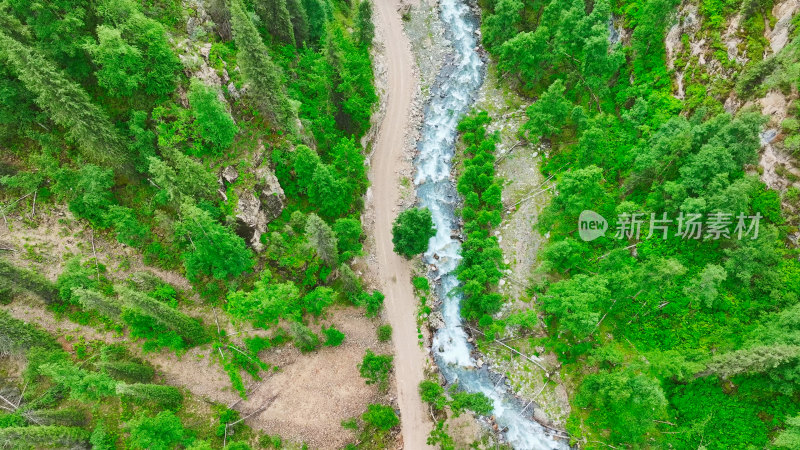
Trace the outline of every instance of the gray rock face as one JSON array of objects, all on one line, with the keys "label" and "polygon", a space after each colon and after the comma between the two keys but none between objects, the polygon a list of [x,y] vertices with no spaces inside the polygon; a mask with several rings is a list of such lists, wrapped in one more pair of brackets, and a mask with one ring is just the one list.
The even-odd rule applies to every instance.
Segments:
[{"label": "gray rock face", "polygon": [[263,211],[265,212],[268,222],[272,221],[280,215],[284,207],[286,198],[283,190],[273,171],[267,169],[261,178],[261,185],[259,198],[261,202]]},{"label": "gray rock face", "polygon": [[239,175],[237,169],[233,166],[228,166],[223,169],[221,176],[222,180],[227,184],[234,183],[238,179]]},{"label": "gray rock face", "polygon": [[[257,182],[254,189],[244,188],[236,188],[235,192],[238,198],[236,210],[237,234],[246,239],[248,243],[255,251],[259,252],[263,250],[263,246],[260,241],[261,236],[266,230],[267,224],[280,215],[285,203],[285,194],[274,173],[269,167],[263,166],[255,170]],[[238,171],[231,165],[222,170],[220,177],[220,183],[224,186],[235,182],[239,177]]]}]

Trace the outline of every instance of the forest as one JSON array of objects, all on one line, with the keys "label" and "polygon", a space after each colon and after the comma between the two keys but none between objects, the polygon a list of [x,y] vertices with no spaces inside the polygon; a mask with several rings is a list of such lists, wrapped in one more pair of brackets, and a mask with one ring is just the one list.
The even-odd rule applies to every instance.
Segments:
[{"label": "forest", "polygon": [[[292,344],[303,353],[340,345],[347,336],[332,326],[317,334],[312,328],[332,305],[356,305],[370,318],[380,313],[384,294],[367,288],[350,264],[363,253],[362,198],[368,185],[362,142],[377,102],[370,51],[375,32],[369,0],[215,0],[190,7],[181,1],[85,0],[30,1],[0,0],[0,208],[7,229],[12,217],[22,217],[23,227],[40,228],[44,216],[62,217],[57,222],[91,241],[91,247],[56,262],[56,280],[0,256],[0,301],[7,307],[32,296],[42,301],[49,312],[73,323],[128,336],[137,348],[79,340],[71,343],[0,311],[0,364],[5,380],[0,388],[0,441],[16,448],[252,448],[282,448],[281,439],[249,430],[238,411],[221,404],[208,408],[183,389],[173,387],[138,353],[169,352],[179,356],[198,346],[207,345],[212,363],[223,367],[235,392],[246,399],[249,383],[273,368],[257,357],[261,350]],[[191,282],[191,293],[148,273],[99,263],[94,237],[115,241],[150,267],[183,275]],[[391,407],[375,403],[349,425],[364,433],[361,442],[380,442],[399,421]],[[371,354],[381,362],[375,382],[385,385],[392,357]],[[229,335],[219,322],[260,332],[245,337]],[[22,258],[33,264],[52,260],[31,247]],[[382,342],[391,338],[391,328],[382,327]],[[244,206],[255,204],[255,220]]]},{"label": "forest", "polygon": [[[570,396],[571,413],[566,425],[573,442],[592,448],[798,448],[800,444],[800,302],[800,255],[789,239],[798,227],[798,189],[771,190],[759,179],[761,135],[769,120],[752,101],[737,110],[728,108],[727,97],[754,101],[770,92],[796,93],[798,31],[792,22],[786,47],[772,54],[764,29],[775,25],[772,0],[732,0],[689,2],[697,6],[696,31],[677,34],[685,49],[677,55],[665,46],[669,29],[686,18],[686,4],[675,0],[565,1],[531,0],[481,0],[483,42],[509,86],[534,101],[528,108],[520,138],[545,148],[541,172],[557,181],[557,192],[535,226],[550,238],[531,277],[534,302],[528,310],[497,318],[498,307],[491,303],[465,310],[493,338],[517,331],[529,336],[531,346],[543,346],[557,355]],[[665,237],[650,220],[650,215],[676,218],[682,214],[741,214],[761,217],[758,238],[727,235],[685,239],[673,233]],[[612,232],[590,242],[579,238],[578,219],[583,210],[593,210],[607,219],[612,230],[636,213],[645,217],[641,235],[614,237]],[[793,152],[798,106],[793,100],[779,129],[786,149]],[[740,58],[730,58],[721,36],[733,17],[737,17]],[[688,42],[702,39],[709,45],[711,60],[701,64]],[[675,74],[681,71],[683,95],[675,95]]]}]

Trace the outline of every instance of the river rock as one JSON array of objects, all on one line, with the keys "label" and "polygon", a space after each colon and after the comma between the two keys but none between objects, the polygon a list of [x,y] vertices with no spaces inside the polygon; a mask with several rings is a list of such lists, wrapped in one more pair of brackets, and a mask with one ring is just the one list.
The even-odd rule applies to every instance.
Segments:
[{"label": "river rock", "polygon": [[432,313],[429,319],[429,326],[433,329],[437,329],[444,328],[445,325],[442,313],[439,311],[435,311],[437,312]]}]

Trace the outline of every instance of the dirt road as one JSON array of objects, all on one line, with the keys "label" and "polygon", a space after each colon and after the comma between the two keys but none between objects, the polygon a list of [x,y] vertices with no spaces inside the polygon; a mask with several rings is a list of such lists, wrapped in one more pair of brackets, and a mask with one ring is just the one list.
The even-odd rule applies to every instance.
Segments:
[{"label": "dirt road", "polygon": [[387,96],[386,113],[381,124],[371,165],[371,173],[375,218],[373,234],[375,240],[376,254],[379,266],[376,271],[381,278],[386,299],[385,306],[393,331],[397,391],[402,423],[402,434],[405,449],[414,450],[431,448],[425,443],[432,426],[418,393],[418,386],[424,377],[425,356],[418,344],[416,325],[416,302],[411,283],[411,272],[409,263],[393,252],[391,226],[396,214],[393,210],[399,199],[399,175],[396,171],[403,154],[404,136],[409,119],[415,84],[412,66],[412,56],[397,8],[399,4],[398,0],[376,0],[375,20],[383,32],[387,73]]}]

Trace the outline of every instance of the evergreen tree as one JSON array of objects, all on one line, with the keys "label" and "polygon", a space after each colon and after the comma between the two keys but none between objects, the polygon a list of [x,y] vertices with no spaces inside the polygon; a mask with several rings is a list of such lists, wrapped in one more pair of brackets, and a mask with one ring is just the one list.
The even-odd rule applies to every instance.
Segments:
[{"label": "evergreen tree", "polygon": [[337,261],[338,257],[337,241],[336,236],[331,227],[318,216],[312,213],[308,217],[305,229],[305,233],[309,242],[316,252],[318,257],[330,267],[334,267]]},{"label": "evergreen tree", "polygon": [[375,33],[374,24],[372,20],[373,10],[371,0],[361,0],[358,4],[358,8],[355,23],[355,31],[357,43],[362,46],[370,47],[374,38]]},{"label": "evergreen tree", "polygon": [[340,216],[349,210],[349,201],[350,199],[343,183],[339,180],[329,166],[323,164],[319,164],[314,172],[311,185],[308,190],[309,198],[312,204],[318,208],[321,215],[330,219]]},{"label": "evergreen tree", "polygon": [[330,5],[327,0],[300,0],[307,14],[308,19],[309,39],[312,45],[317,46],[326,34],[328,23],[331,17]]},{"label": "evergreen tree", "polygon": [[140,51],[123,40],[120,30],[103,26],[97,28],[99,43],[87,46],[87,50],[92,55],[93,61],[101,68],[95,72],[99,85],[105,88],[112,97],[130,97],[143,81],[144,69],[144,61]]},{"label": "evergreen tree", "polygon": [[272,36],[278,41],[285,44],[294,45],[296,44],[290,13],[287,4],[287,0],[258,0],[255,4],[256,11],[267,28],[268,32]]},{"label": "evergreen tree", "polygon": [[296,46],[299,48],[309,39],[309,31],[308,16],[304,6],[301,0],[286,0],[286,4],[290,14]]},{"label": "evergreen tree", "polygon": [[59,71],[56,66],[34,50],[27,47],[0,31],[0,46],[5,51],[1,54],[28,90],[36,95],[36,103],[47,112],[55,123],[65,128],[69,137],[78,144],[85,156],[92,161],[118,163],[123,157],[122,142],[109,118],[100,108],[93,104],[84,90],[77,84],[68,79],[66,75]]},{"label": "evergreen tree", "polygon": [[196,279],[202,275],[209,276],[219,280],[228,279],[239,275],[252,268],[253,264],[252,256],[243,239],[214,220],[208,212],[199,208],[189,201],[184,201],[180,208],[181,220],[176,226],[176,233],[178,237],[186,240],[187,248],[183,255],[183,259],[187,274],[190,279]]},{"label": "evergreen tree", "polygon": [[292,134],[296,132],[297,116],[286,93],[279,67],[274,64],[256,28],[250,19],[240,0],[231,0],[231,21],[235,41],[238,49],[238,62],[242,73],[249,83],[249,90],[248,94],[254,101],[257,108],[264,114],[274,118],[280,127]]}]

